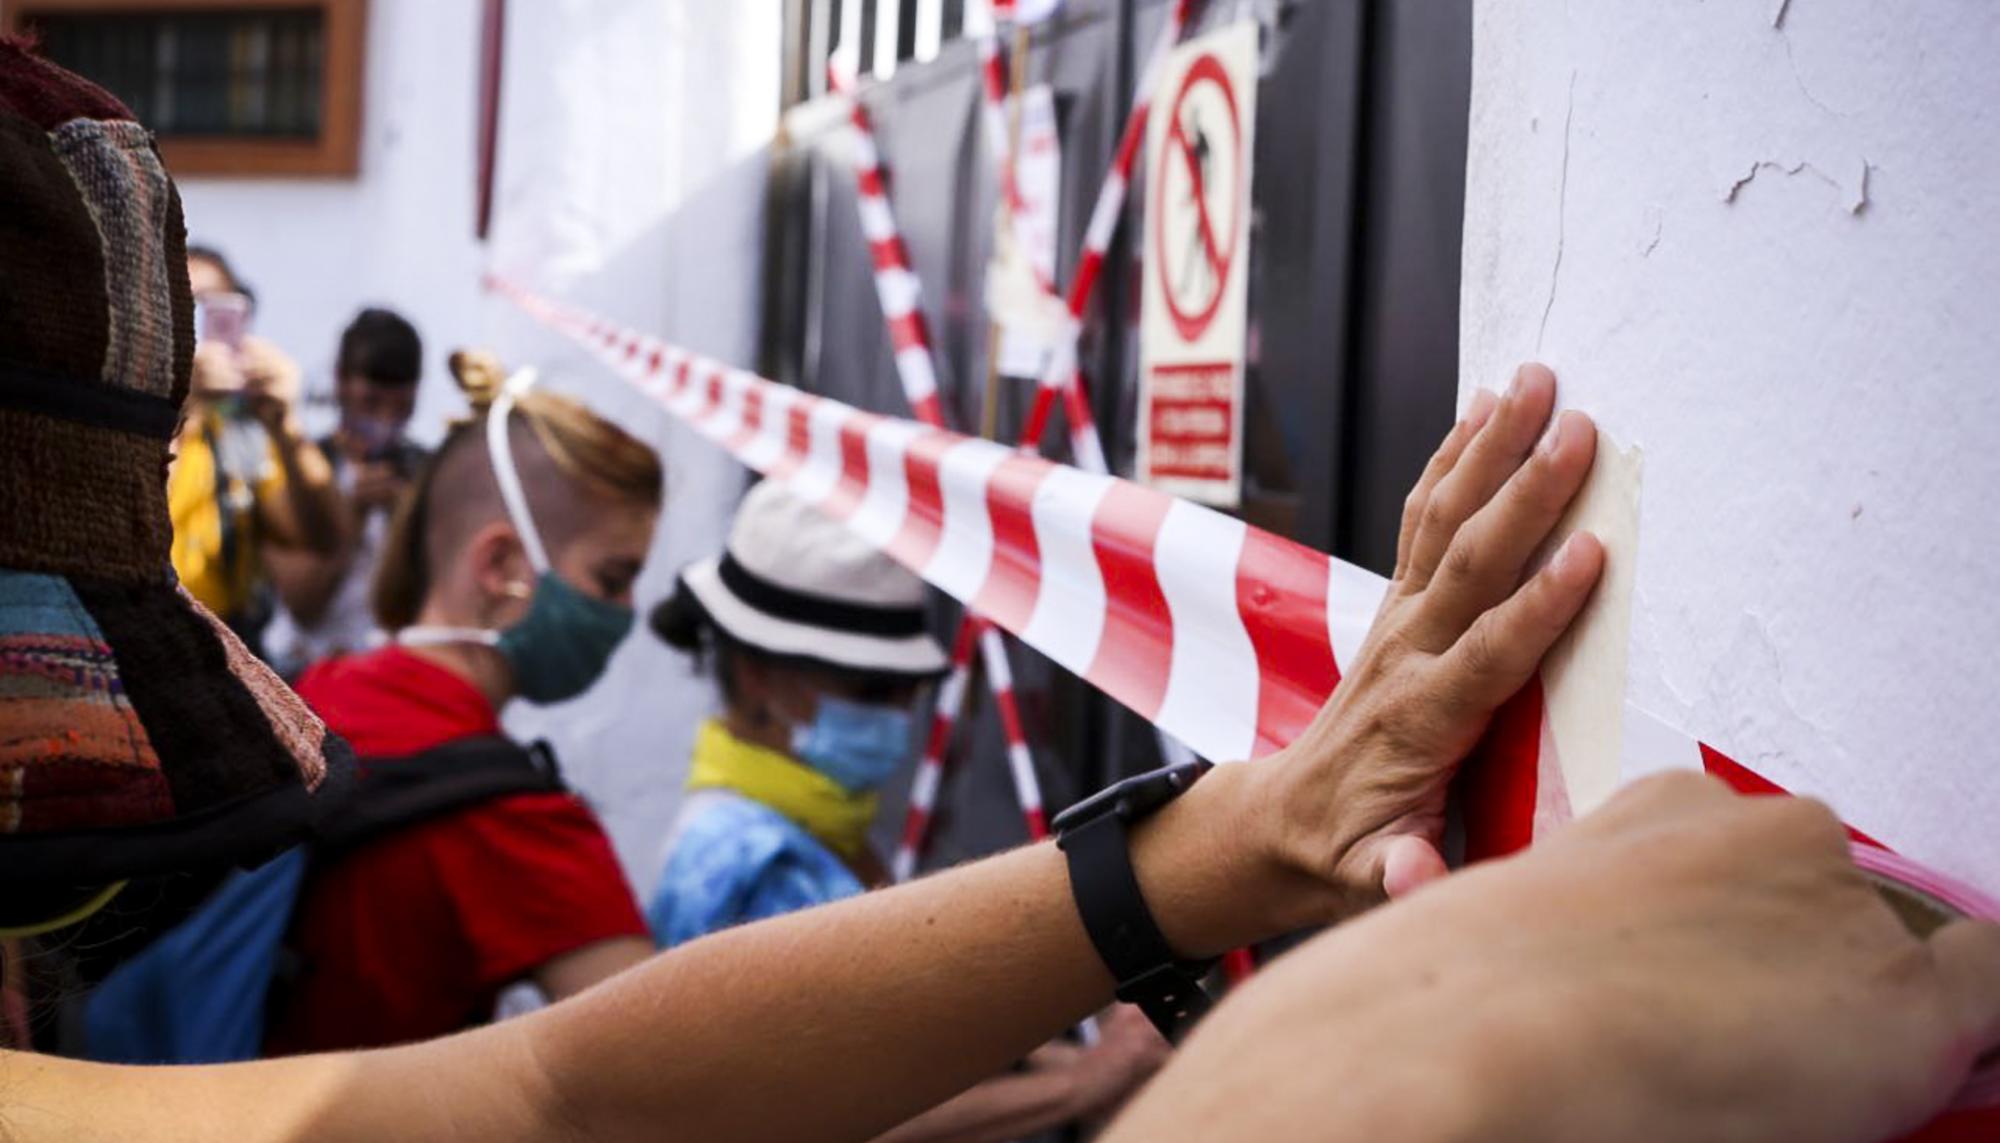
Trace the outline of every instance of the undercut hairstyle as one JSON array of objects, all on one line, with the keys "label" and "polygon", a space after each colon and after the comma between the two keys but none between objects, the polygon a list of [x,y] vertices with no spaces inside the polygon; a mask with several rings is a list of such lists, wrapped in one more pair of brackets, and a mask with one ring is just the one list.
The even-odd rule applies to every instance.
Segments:
[{"label": "undercut hairstyle", "polygon": [[408,387],[417,384],[422,372],[422,344],[417,330],[402,316],[388,309],[371,307],[361,311],[345,329],[340,339],[335,374],[344,377],[358,377],[374,383]]},{"label": "undercut hairstyle", "polygon": [[[452,370],[473,406],[473,415],[451,427],[412,495],[405,497],[394,518],[373,586],[373,606],[378,624],[391,633],[416,623],[439,569],[445,567],[483,526],[508,517],[486,446],[487,421],[504,376],[490,356],[460,352],[452,355]],[[664,477],[659,458],[651,448],[571,398],[538,389],[517,398],[507,427],[510,446],[536,529],[551,552],[561,549],[589,524],[591,505],[633,505],[658,510],[664,498]]]}]

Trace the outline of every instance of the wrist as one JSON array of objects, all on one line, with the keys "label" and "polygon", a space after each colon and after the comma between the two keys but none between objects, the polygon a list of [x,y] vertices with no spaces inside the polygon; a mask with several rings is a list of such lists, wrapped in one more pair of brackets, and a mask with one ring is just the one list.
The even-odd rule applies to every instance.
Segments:
[{"label": "wrist", "polygon": [[1265,762],[1219,765],[1172,803],[1136,826],[1130,835],[1133,866],[1142,894],[1169,944],[1182,959],[1206,959],[1254,942],[1338,918],[1338,896],[1324,878],[1306,873],[1278,828],[1285,817],[1271,801],[1273,791]]}]

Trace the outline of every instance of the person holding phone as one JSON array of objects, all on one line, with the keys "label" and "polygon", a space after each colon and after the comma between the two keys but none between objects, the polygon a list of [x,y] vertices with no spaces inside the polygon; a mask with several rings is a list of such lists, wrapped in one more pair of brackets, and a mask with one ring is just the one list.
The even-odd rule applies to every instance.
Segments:
[{"label": "person holding phone", "polygon": [[311,550],[272,548],[264,558],[281,603],[263,636],[270,662],[289,678],[326,657],[366,649],[378,634],[370,603],[370,586],[393,513],[428,459],[427,451],[410,440],[405,431],[414,412],[423,363],[423,346],[417,330],[403,316],[382,307],[363,309],[342,332],[336,359],[336,395],[340,418],[337,430],[317,442],[347,503],[350,544],[330,557]]},{"label": "person holding phone", "polygon": [[302,378],[296,363],[271,343],[249,333],[255,302],[224,258],[212,250],[192,246],[187,259],[189,283],[198,313],[190,396],[169,477],[168,496],[173,529],[172,562],[186,590],[225,621],[253,651],[261,652],[260,633],[271,611],[266,562],[270,553],[307,552],[321,559],[338,558],[349,542],[343,502],[326,457],[302,432],[297,413]]}]

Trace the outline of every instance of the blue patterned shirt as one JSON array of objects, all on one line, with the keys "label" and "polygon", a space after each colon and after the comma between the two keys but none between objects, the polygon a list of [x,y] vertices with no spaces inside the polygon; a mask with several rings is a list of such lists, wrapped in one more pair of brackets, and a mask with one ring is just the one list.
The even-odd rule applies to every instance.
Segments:
[{"label": "blue patterned shirt", "polygon": [[727,927],[858,895],[864,887],[841,859],[804,829],[763,803],[728,790],[704,789],[689,796],[668,847],[663,873],[647,910],[647,918],[658,946],[668,948]]}]

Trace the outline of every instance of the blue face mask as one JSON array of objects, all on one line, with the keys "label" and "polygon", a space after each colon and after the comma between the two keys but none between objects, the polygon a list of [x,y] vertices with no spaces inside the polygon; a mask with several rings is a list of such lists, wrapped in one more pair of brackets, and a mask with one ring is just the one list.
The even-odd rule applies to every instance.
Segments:
[{"label": "blue face mask", "polygon": [[562,701],[584,693],[604,674],[613,653],[635,623],[633,609],[583,593],[549,570],[539,574],[527,615],[500,633],[495,646],[511,667],[517,695],[540,705]]},{"label": "blue face mask", "polygon": [[822,695],[813,722],[793,728],[792,753],[797,759],[836,781],[851,793],[864,793],[878,788],[892,776],[911,751],[915,720],[912,711],[903,707],[868,705]]}]

